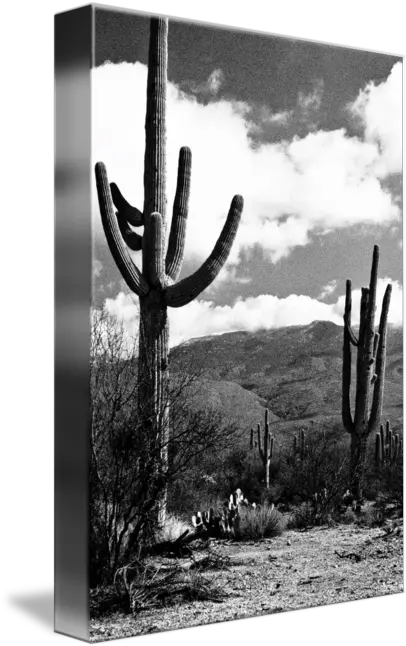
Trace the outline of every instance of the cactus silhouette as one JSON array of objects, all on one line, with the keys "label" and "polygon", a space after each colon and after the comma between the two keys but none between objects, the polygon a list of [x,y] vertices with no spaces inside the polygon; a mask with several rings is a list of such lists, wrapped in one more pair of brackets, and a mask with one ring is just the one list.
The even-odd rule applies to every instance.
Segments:
[{"label": "cactus silhouette", "polygon": [[380,425],[380,430],[375,437],[375,465],[379,468],[383,466],[388,466],[390,467],[397,463],[397,461],[402,459],[403,444],[399,434],[393,434],[389,421],[387,421],[384,428],[383,424]]},{"label": "cactus silhouette", "polygon": [[[239,224],[243,207],[243,198],[237,194],[232,200],[227,219],[211,254],[199,269],[189,276],[177,282],[183,262],[191,176],[191,151],[186,146],[180,149],[176,190],[170,231],[167,246],[166,181],[166,106],[168,22],[166,18],[152,18],[150,22],[146,117],[145,126],[146,139],[144,165],[144,203],[142,211],[130,205],[122,195],[116,184],[110,184],[104,164],[99,162],[95,168],[97,190],[103,227],[111,253],[127,285],[140,299],[138,398],[142,405],[142,423],[149,442],[149,452],[160,450],[159,471],[164,480],[167,463],[169,434],[168,383],[168,307],[180,307],[188,304],[212,283],[223,266],[230,252]],[[142,271],[133,263],[129,250],[142,250]],[[166,499],[164,493],[160,502],[159,520],[165,519]],[[137,234],[132,228],[144,226],[143,236]]]},{"label": "cactus silhouette", "polygon": [[261,426],[258,422],[257,429],[257,441],[254,443],[254,429],[251,427],[250,436],[250,449],[257,448],[264,467],[266,488],[269,488],[270,484],[270,472],[271,460],[273,456],[274,443],[275,439],[271,434],[269,430],[269,423],[268,419],[269,413],[268,409],[265,409],[265,420],[263,433],[263,437],[261,440]]},{"label": "cactus silhouette", "polygon": [[293,459],[294,463],[296,462],[296,458],[298,455],[302,463],[306,456],[307,445],[306,447],[306,435],[304,429],[300,429],[298,437],[295,433],[293,439]]},{"label": "cactus silhouette", "polygon": [[[351,312],[352,306],[351,281],[347,279],[344,320],[343,365],[342,378],[342,419],[344,427],[351,436],[350,482],[353,495],[360,501],[362,498],[362,484],[368,435],[375,431],[380,422],[383,401],[388,314],[392,287],[388,285],[384,295],[378,332],[375,332],[376,293],[379,257],[379,248],[376,244],[373,253],[372,266],[369,288],[362,288],[361,295],[359,332],[357,339],[351,327]],[[351,375],[352,345],[357,347],[355,410],[351,413]]]}]

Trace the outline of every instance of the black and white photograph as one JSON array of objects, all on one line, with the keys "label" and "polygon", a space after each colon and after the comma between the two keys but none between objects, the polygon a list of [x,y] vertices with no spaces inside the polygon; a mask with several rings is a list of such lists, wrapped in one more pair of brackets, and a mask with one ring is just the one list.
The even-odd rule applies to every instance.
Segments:
[{"label": "black and white photograph", "polygon": [[92,99],[92,217],[93,271],[91,347],[90,528],[89,541],[90,639],[99,641],[294,610],[403,592],[402,78],[403,57],[96,7]]}]

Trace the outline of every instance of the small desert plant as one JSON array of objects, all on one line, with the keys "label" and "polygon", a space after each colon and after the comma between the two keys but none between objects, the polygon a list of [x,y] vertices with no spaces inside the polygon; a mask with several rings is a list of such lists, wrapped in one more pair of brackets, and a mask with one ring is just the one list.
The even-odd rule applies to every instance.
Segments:
[{"label": "small desert plant", "polygon": [[373,506],[364,508],[359,515],[358,514],[356,523],[361,526],[370,527],[368,528],[378,527],[382,526],[385,522],[385,514],[383,510],[378,506]]},{"label": "small desert plant", "polygon": [[267,503],[270,505],[274,504],[278,504],[283,496],[284,490],[283,485],[276,482],[271,485],[261,493],[260,502],[262,504]]},{"label": "small desert plant", "polygon": [[282,534],[284,527],[282,515],[272,506],[265,505],[255,508],[245,507],[241,507],[239,511],[238,521],[235,526],[234,531],[234,536],[236,540],[243,540],[267,538],[271,538]]},{"label": "small desert plant", "polygon": [[342,515],[340,516],[339,521],[340,523],[348,525],[357,523],[357,516],[353,509],[349,507],[348,507]]},{"label": "small desert plant", "polygon": [[295,508],[290,517],[288,523],[288,529],[303,529],[307,527],[326,525],[334,525],[335,523],[333,516],[330,509],[322,504],[320,505],[314,501],[309,502],[305,502]]},{"label": "small desert plant", "polygon": [[315,524],[314,519],[314,511],[312,505],[309,503],[305,502],[296,507],[292,512],[289,518],[287,525],[288,529],[304,529],[307,527],[313,526]]}]

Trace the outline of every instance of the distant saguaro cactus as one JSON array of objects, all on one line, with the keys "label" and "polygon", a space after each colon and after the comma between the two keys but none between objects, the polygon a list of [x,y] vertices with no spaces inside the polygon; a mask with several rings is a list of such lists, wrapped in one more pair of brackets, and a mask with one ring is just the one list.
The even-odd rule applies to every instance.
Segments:
[{"label": "distant saguaro cactus", "polygon": [[265,420],[263,433],[263,437],[261,439],[261,426],[258,422],[257,429],[257,441],[254,440],[254,429],[251,427],[250,440],[250,445],[251,451],[254,447],[258,449],[260,457],[264,466],[266,488],[269,488],[270,484],[270,471],[271,461],[273,454],[275,438],[271,434],[269,430],[269,413],[268,409],[265,409]]},{"label": "distant saguaro cactus", "polygon": [[402,439],[399,437],[399,433],[394,435],[390,427],[390,422],[387,420],[385,427],[385,429],[383,424],[380,425],[380,432],[376,433],[375,442],[375,465],[379,468],[383,466],[391,466],[397,463],[397,461],[401,459],[403,447]]},{"label": "distant saguaro cactus", "polygon": [[299,437],[295,434],[293,437],[293,457],[295,462],[298,456],[302,462],[306,456],[306,452],[307,448],[306,443],[306,435],[303,428],[299,432]]},{"label": "distant saguaro cactus", "polygon": [[[165,256],[167,223],[166,204],[166,110],[168,22],[166,18],[151,18],[150,25],[146,118],[145,125],[146,139],[144,169],[144,203],[142,212],[128,203],[122,195],[116,184],[109,184],[105,164],[98,162],[95,169],[98,196],[103,227],[111,253],[128,287],[140,298],[138,399],[140,404],[140,414],[147,444],[146,456],[160,452],[158,475],[165,483],[169,439],[168,391],[168,346],[169,332],[167,307],[180,307],[189,303],[211,284],[223,266],[230,252],[239,224],[243,207],[243,198],[237,195],[233,198],[225,224],[211,254],[198,270],[191,275],[177,282],[183,261],[191,175],[191,150],[185,146],[180,150],[176,191],[167,249]],[[134,263],[128,250],[142,250],[142,273]],[[159,515],[161,521],[165,519],[166,497],[162,496]],[[132,227],[144,226],[143,236],[137,234]]]},{"label": "distant saguaro cactus", "polygon": [[[347,279],[344,320],[343,365],[342,378],[342,419],[344,427],[351,435],[350,483],[352,492],[359,502],[362,498],[362,484],[366,453],[367,438],[379,425],[382,412],[386,355],[386,344],[388,315],[392,286],[388,285],[384,295],[378,332],[375,331],[376,290],[378,273],[379,248],[376,244],[373,253],[371,274],[369,288],[362,288],[360,310],[360,319],[358,339],[351,328],[351,312],[352,306],[351,281]],[[355,412],[353,416],[351,410],[351,345],[357,347]]]}]

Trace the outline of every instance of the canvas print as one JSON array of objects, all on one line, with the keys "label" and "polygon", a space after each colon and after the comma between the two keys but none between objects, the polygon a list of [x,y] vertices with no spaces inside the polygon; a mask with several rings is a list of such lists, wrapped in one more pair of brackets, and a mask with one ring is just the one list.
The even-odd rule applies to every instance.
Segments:
[{"label": "canvas print", "polygon": [[91,387],[89,554],[90,638],[95,642],[403,592],[402,215],[402,57],[95,6],[94,11],[94,58],[92,72],[92,228],[93,242],[90,375]]}]

